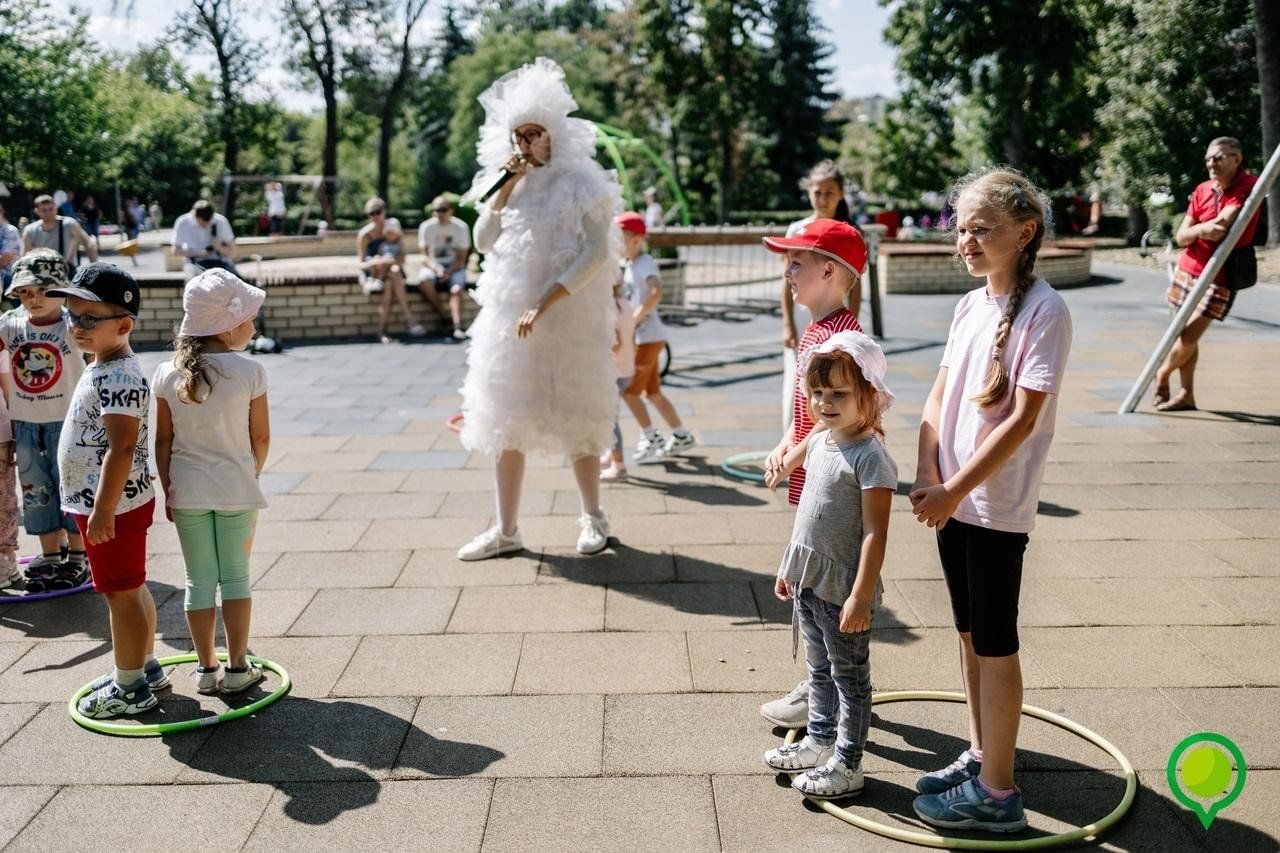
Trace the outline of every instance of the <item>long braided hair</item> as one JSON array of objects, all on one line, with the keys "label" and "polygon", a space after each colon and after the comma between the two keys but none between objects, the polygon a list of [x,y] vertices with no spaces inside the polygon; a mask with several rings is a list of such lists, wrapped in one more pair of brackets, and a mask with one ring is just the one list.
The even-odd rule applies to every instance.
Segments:
[{"label": "long braided hair", "polygon": [[999,322],[994,338],[985,387],[973,400],[981,407],[987,408],[1003,400],[1008,390],[1009,378],[1003,359],[1013,325],[1026,295],[1036,280],[1034,270],[1038,252],[1051,222],[1051,209],[1047,196],[1020,172],[1008,167],[992,167],[970,173],[958,182],[950,197],[953,208],[958,208],[962,195],[999,211],[1014,225],[1035,222],[1035,232],[1020,252],[1015,286]]},{"label": "long braided hair", "polygon": [[180,376],[177,390],[179,401],[189,404],[198,404],[204,402],[212,388],[212,384],[209,373],[212,367],[206,357],[206,337],[183,335],[176,335],[174,341],[174,352],[173,363]]}]

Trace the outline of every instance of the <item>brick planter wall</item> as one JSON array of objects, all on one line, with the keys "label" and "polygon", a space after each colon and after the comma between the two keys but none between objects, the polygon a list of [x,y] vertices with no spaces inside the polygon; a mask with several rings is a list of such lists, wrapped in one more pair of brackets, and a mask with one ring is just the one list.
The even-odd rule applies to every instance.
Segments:
[{"label": "brick planter wall", "polygon": [[[967,273],[962,261],[955,257],[951,246],[938,244],[920,245],[898,244],[881,244],[878,259],[878,274],[881,293],[962,293],[979,286],[979,281]],[[1083,284],[1091,278],[1091,247],[1053,247],[1042,248],[1037,260],[1036,273],[1057,287]]]}]

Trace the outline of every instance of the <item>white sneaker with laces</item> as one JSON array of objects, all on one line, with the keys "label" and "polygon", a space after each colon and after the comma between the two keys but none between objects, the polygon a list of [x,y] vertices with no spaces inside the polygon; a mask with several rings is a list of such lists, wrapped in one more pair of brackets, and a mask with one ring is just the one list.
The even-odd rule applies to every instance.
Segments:
[{"label": "white sneaker with laces", "polygon": [[635,451],[632,456],[632,462],[636,464],[652,464],[660,462],[664,443],[661,435],[655,434],[652,438],[642,437],[638,443]]},{"label": "white sneaker with laces", "polygon": [[577,551],[581,554],[588,555],[600,552],[608,545],[609,525],[607,518],[602,513],[599,517],[584,513],[579,520],[581,532],[577,542]]},{"label": "white sneaker with laces", "polygon": [[15,557],[10,555],[0,555],[0,589],[4,589],[9,587],[14,583],[22,578],[22,573],[19,568]]},{"label": "white sneaker with laces", "polygon": [[691,433],[687,432],[683,435],[679,435],[673,434],[665,439],[662,445],[661,452],[662,456],[669,456],[676,455],[697,445],[697,441]]},{"label": "white sneaker with laces", "polygon": [[834,799],[855,796],[863,791],[864,783],[863,774],[860,767],[848,767],[833,755],[826,763],[797,776],[792,780],[792,787],[807,796],[817,799]]},{"label": "white sneaker with laces", "polygon": [[803,739],[794,743],[768,750],[764,755],[764,764],[775,770],[785,772],[800,772],[824,765],[834,755],[834,744],[822,747],[806,735]]},{"label": "white sneaker with laces", "polygon": [[263,670],[249,661],[245,670],[237,672],[230,669],[224,670],[220,694],[234,694],[243,692],[264,678]]},{"label": "white sneaker with laces", "polygon": [[457,558],[464,561],[474,561],[492,558],[505,554],[518,552],[524,549],[523,543],[518,530],[510,536],[503,535],[499,526],[495,525],[479,535],[458,550]]},{"label": "white sneaker with laces", "polygon": [[808,707],[809,687],[808,680],[800,682],[785,696],[762,705],[759,710],[764,718],[775,725],[787,728],[795,728],[805,725],[808,720]]},{"label": "white sneaker with laces", "polygon": [[467,332],[460,328],[454,328],[452,333],[452,337],[456,340],[466,340],[469,336]]},{"label": "white sneaker with laces", "polygon": [[219,690],[222,671],[220,666],[216,666],[209,670],[204,670],[198,666],[192,673],[196,681],[196,692],[205,695],[217,694]]}]

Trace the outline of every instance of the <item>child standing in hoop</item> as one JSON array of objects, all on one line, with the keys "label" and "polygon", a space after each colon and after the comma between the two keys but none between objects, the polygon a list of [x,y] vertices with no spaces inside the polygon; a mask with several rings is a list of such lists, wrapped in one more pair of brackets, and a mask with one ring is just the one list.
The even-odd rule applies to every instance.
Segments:
[{"label": "child standing in hoop", "polygon": [[[269,451],[269,423],[266,368],[240,354],[254,336],[254,320],[266,294],[224,270],[212,269],[189,281],[183,293],[184,317],[176,339],[173,361],[159,365],[152,383],[157,401],[156,461],[168,516],[175,523],[186,566],[186,614],[199,663],[196,673],[197,693],[241,693],[263,678],[262,670],[246,659],[251,609],[249,561],[258,510],[267,506],[257,479]],[[216,653],[215,595],[220,586],[229,663],[222,674]]]},{"label": "child standing in hoop", "polygon": [[1014,756],[1022,703],[1017,617],[1023,555],[1034,523],[1043,473],[1054,430],[1056,405],[1072,337],[1071,317],[1063,300],[1045,280],[1035,277],[1034,266],[1045,232],[1049,205],[1046,196],[1017,171],[990,168],[963,178],[952,195],[957,213],[957,249],[971,275],[986,278],[985,286],[967,293],[956,309],[940,370],[921,417],[917,477],[910,498],[917,520],[934,528],[957,631],[968,706],[970,747],[947,767],[919,778],[914,810],[926,822],[936,827],[1015,832],[1026,827],[1020,792],[1014,785]]},{"label": "child standing in hoop", "polygon": [[765,481],[772,489],[803,460],[809,469],[790,542],[774,582],[777,598],[794,600],[794,621],[803,635],[809,675],[807,734],[801,741],[766,752],[764,762],[775,770],[798,773],[791,786],[811,797],[836,798],[859,794],[863,787],[861,760],[872,716],[869,647],[872,613],[881,591],[880,573],[884,557],[892,498],[897,486],[897,468],[883,443],[882,415],[894,399],[885,382],[886,362],[879,345],[861,332],[844,331],[811,350],[804,379],[811,415],[822,424],[786,452],[781,468],[771,468]]}]

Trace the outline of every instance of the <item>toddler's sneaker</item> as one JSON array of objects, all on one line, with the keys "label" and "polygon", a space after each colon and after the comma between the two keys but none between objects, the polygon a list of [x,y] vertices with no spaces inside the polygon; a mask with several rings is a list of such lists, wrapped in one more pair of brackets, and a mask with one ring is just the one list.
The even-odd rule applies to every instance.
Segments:
[{"label": "toddler's sneaker", "polygon": [[795,728],[805,725],[808,720],[808,707],[809,687],[808,680],[800,682],[785,696],[762,705],[759,710],[764,718],[775,725],[787,728]]},{"label": "toddler's sneaker", "polygon": [[855,796],[862,792],[864,785],[863,773],[859,767],[849,767],[833,756],[823,765],[812,769],[795,777],[792,782],[792,787],[807,796],[817,799],[834,799]]},{"label": "toddler's sneaker", "polygon": [[88,569],[83,563],[68,561],[60,565],[44,583],[44,590],[60,590],[73,589],[90,583],[90,575]]},{"label": "toddler's sneaker", "polygon": [[109,719],[122,715],[134,715],[146,712],[157,706],[158,701],[144,678],[127,687],[122,687],[113,680],[104,686],[92,691],[79,701],[78,709],[81,714],[91,719]]},{"label": "toddler's sneaker", "polygon": [[1021,793],[1017,791],[1005,800],[999,800],[989,795],[974,777],[942,793],[918,796],[913,802],[913,809],[922,820],[934,827],[948,829],[973,829],[1003,833],[1017,832],[1027,828],[1027,823],[1021,801]]},{"label": "toddler's sneaker", "polygon": [[236,694],[241,693],[262,680],[264,676],[263,669],[248,661],[245,669],[235,669],[227,667],[224,672],[220,693],[225,694]]},{"label": "toddler's sneaker", "polygon": [[653,438],[641,437],[632,456],[632,462],[636,464],[653,464],[661,461],[664,443],[661,435],[655,434]]},{"label": "toddler's sneaker", "polygon": [[16,559],[13,555],[0,555],[0,589],[4,589],[9,587],[23,577],[22,573],[19,569]]},{"label": "toddler's sneaker", "polygon": [[694,447],[697,443],[694,437],[691,433],[687,432],[683,435],[679,435],[673,434],[666,439],[662,446],[661,455],[666,456],[678,455],[680,453]]},{"label": "toddler's sneaker", "polygon": [[209,668],[198,666],[192,674],[196,682],[196,692],[203,695],[213,695],[219,692],[220,686],[221,666],[216,665]]},{"label": "toddler's sneaker", "polygon": [[25,575],[28,580],[46,579],[52,575],[62,562],[60,556],[54,557],[41,554],[31,559],[25,569]]},{"label": "toddler's sneaker", "polygon": [[[144,666],[144,679],[148,687],[154,692],[170,687],[171,681],[168,674],[157,660],[153,660]],[[90,688],[91,692],[98,690],[114,682],[114,673],[108,673],[91,684]]]},{"label": "toddler's sneaker", "polygon": [[498,525],[495,525],[479,535],[458,550],[457,559],[465,561],[477,561],[524,550],[522,540],[518,530],[508,537],[503,535]]},{"label": "toddler's sneaker", "polygon": [[981,762],[976,759],[971,750],[966,749],[953,763],[942,769],[922,776],[916,781],[916,790],[923,794],[939,794],[978,776],[981,769]]},{"label": "toddler's sneaker", "polygon": [[577,550],[580,554],[587,555],[598,553],[608,545],[609,523],[603,513],[599,516],[594,516],[588,513],[584,513],[579,520],[581,532],[577,542]]},{"label": "toddler's sneaker", "polygon": [[628,476],[627,469],[622,465],[609,464],[601,468],[600,480],[607,482],[626,480]]},{"label": "toddler's sneaker", "polygon": [[823,746],[815,743],[807,734],[803,739],[794,743],[768,750],[764,755],[764,763],[772,769],[783,772],[800,772],[824,765],[834,755],[834,744]]}]

